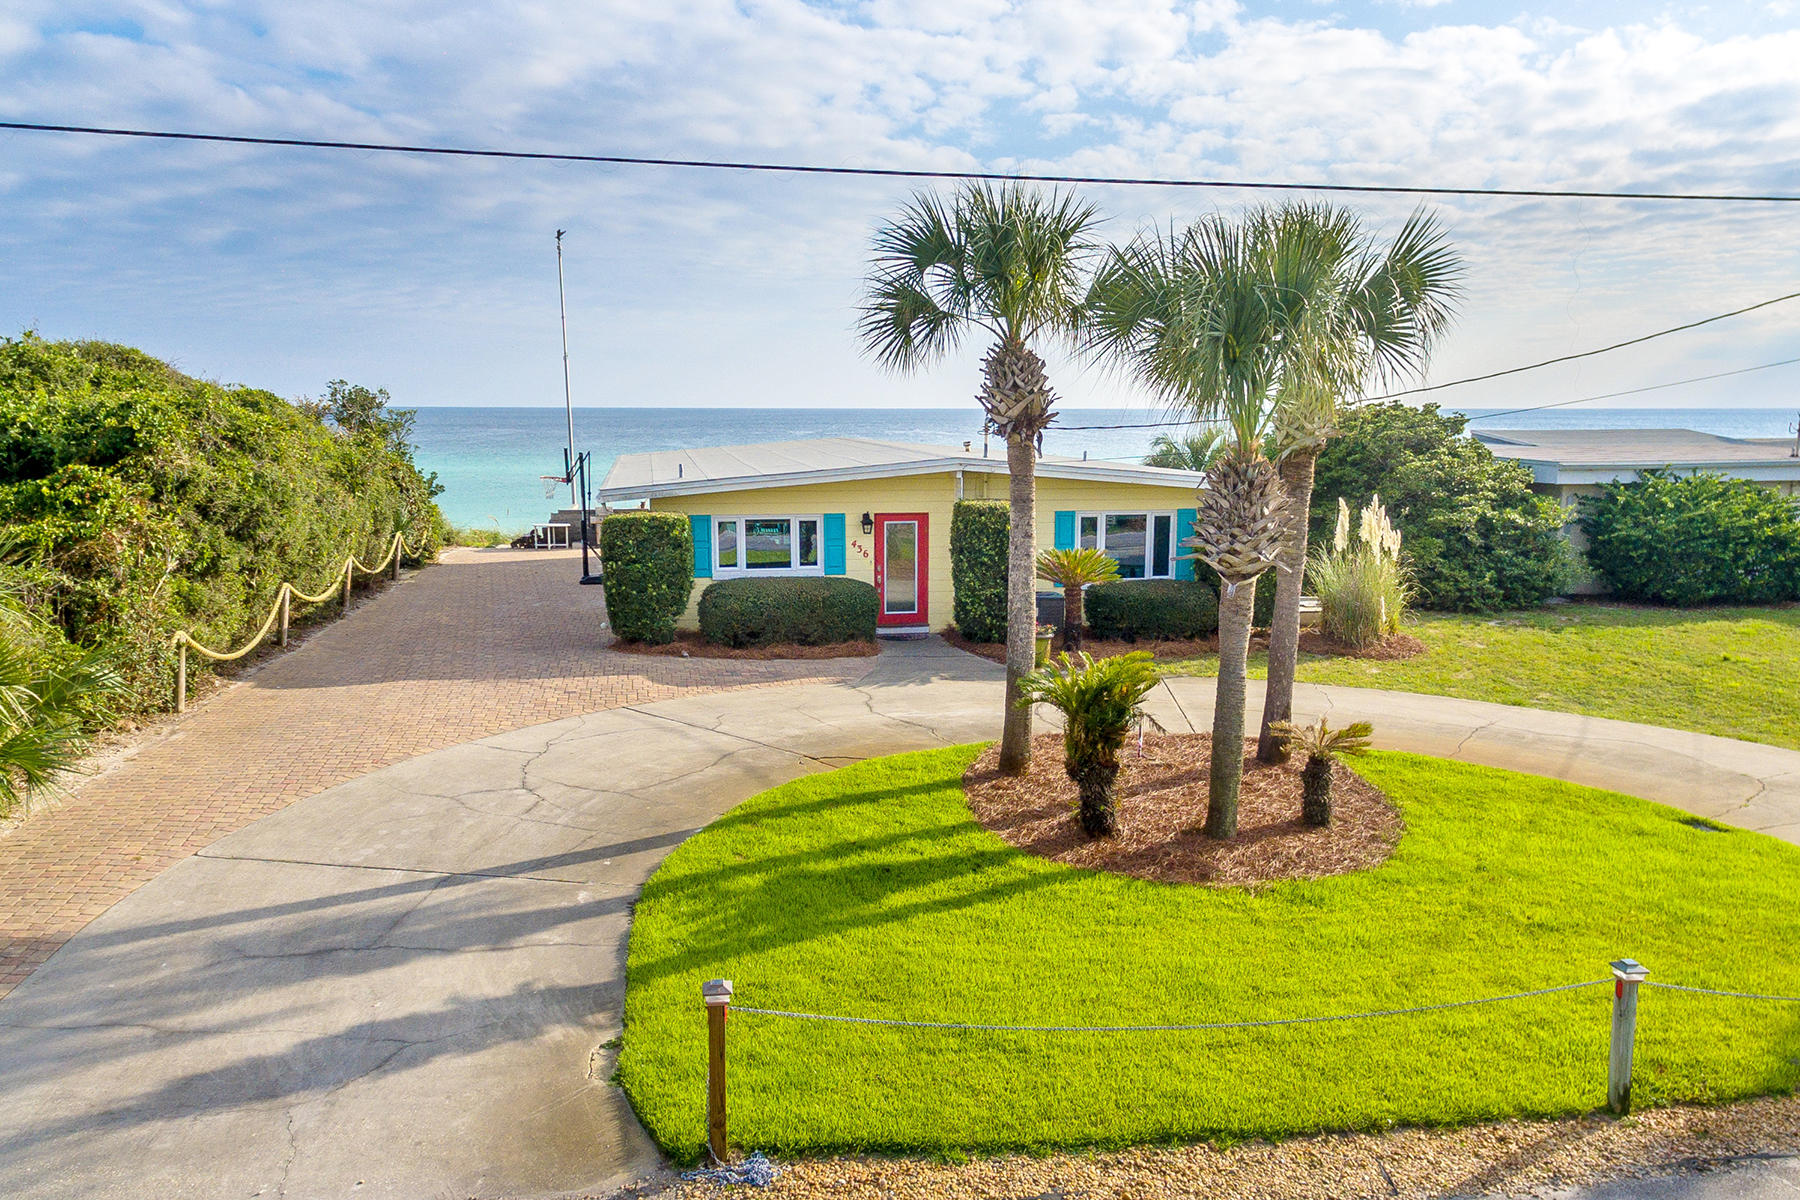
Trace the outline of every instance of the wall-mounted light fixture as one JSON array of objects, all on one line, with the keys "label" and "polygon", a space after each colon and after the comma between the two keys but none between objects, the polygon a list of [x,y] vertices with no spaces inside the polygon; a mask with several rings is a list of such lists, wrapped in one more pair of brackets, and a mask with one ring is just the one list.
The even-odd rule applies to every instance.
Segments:
[{"label": "wall-mounted light fixture", "polygon": [[872,516],[870,512],[865,511],[862,515],[861,522],[861,527],[862,531],[865,535],[869,535],[873,533],[874,524]]}]

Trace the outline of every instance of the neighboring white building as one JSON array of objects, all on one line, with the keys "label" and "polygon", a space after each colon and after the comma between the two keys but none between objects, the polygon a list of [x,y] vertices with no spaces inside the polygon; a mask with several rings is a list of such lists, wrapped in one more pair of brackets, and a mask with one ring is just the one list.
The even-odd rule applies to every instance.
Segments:
[{"label": "neighboring white building", "polygon": [[[1578,549],[1585,549],[1585,540],[1577,524],[1579,497],[1599,494],[1604,483],[1636,481],[1646,471],[1664,469],[1687,473],[1705,472],[1764,484],[1800,502],[1800,459],[1795,438],[1735,438],[1684,429],[1639,429],[1471,430],[1472,435],[1499,457],[1515,461],[1532,470],[1535,491],[1554,497],[1570,511],[1564,531]],[[1601,590],[1591,582],[1578,586],[1575,591],[1589,593]]]}]

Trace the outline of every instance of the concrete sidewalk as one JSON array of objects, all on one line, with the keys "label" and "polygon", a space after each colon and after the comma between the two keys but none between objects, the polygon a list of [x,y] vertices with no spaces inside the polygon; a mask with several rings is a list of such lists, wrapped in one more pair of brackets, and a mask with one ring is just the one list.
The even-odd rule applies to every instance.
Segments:
[{"label": "concrete sidewalk", "polygon": [[[933,640],[893,645],[860,681],[689,696],[550,722],[417,757],[309,797],[224,838],[148,883],[79,933],[0,1004],[0,1179],[12,1197],[509,1196],[602,1189],[654,1166],[657,1157],[613,1086],[608,1040],[618,1035],[630,907],[642,883],[671,846],[748,795],[787,779],[873,755],[994,737],[1000,718],[999,668]],[[1610,722],[1438,698],[1307,687],[1297,697],[1300,713],[1373,718],[1383,744],[1617,787],[1789,837],[1800,833],[1800,753]],[[1210,723],[1210,681],[1179,679],[1154,696],[1159,718],[1172,730]]]}]

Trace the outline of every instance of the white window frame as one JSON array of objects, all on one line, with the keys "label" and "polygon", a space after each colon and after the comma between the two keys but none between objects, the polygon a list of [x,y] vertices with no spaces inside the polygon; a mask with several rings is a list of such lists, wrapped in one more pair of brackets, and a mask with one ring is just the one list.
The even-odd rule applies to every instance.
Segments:
[{"label": "white window frame", "polygon": [[[1178,517],[1176,510],[1092,510],[1076,512],[1075,545],[1080,548],[1082,541],[1082,524],[1088,518],[1096,519],[1096,547],[1106,554],[1105,541],[1106,517],[1144,517],[1146,522],[1146,541],[1144,549],[1145,571],[1144,579],[1175,579],[1181,550]],[[1170,551],[1169,574],[1154,574],[1154,522],[1157,517],[1168,517],[1170,521]]]},{"label": "white window frame", "polygon": [[[712,516],[712,565],[714,578],[774,578],[824,575],[825,527],[822,513],[752,513],[748,514],[716,514]],[[785,568],[749,568],[746,564],[728,568],[721,565],[720,556],[721,543],[720,524],[726,522],[738,522],[738,552],[740,563],[747,563],[747,548],[743,535],[744,523],[754,521],[789,521],[791,526],[790,565]],[[798,525],[803,521],[815,522],[818,563],[812,565],[800,565],[799,560],[801,539]]]}]

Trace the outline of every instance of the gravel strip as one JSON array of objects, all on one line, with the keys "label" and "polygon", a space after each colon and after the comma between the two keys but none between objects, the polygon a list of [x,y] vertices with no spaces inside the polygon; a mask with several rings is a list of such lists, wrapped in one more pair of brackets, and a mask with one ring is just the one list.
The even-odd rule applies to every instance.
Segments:
[{"label": "gravel strip", "polygon": [[1010,1156],[953,1164],[898,1158],[835,1158],[788,1163],[768,1189],[685,1183],[668,1174],[610,1195],[617,1198],[654,1195],[666,1200],[822,1198],[837,1200],[942,1197],[972,1200],[1112,1200],[1357,1200],[1379,1197],[1425,1200],[1454,1197],[1534,1196],[1567,1186],[1717,1167],[1741,1156],[1800,1152],[1800,1097],[1785,1095],[1714,1108],[1678,1107],[1648,1111],[1620,1121],[1598,1116],[1552,1121],[1508,1121],[1448,1130],[1410,1129],[1384,1134],[1329,1135],[1219,1149],[1205,1145],[1040,1157]]}]

